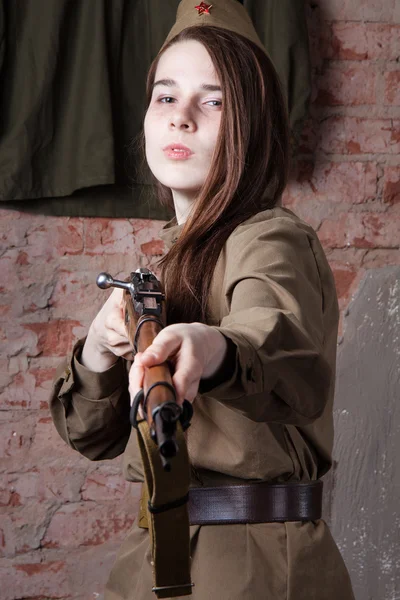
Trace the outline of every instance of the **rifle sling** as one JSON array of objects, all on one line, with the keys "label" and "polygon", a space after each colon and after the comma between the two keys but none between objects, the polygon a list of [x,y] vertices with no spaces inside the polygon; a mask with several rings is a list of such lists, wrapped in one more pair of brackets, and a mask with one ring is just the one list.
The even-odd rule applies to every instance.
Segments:
[{"label": "rifle sling", "polygon": [[151,438],[147,421],[143,420],[138,423],[138,440],[143,463],[145,480],[140,509],[139,526],[143,526],[145,521],[148,526],[151,544],[154,585],[153,590],[158,598],[168,598],[184,596],[192,594],[192,586],[190,574],[190,537],[187,501],[190,479],[190,467],[186,444],[181,424],[177,422],[176,439],[179,448],[176,455],[171,461],[171,471],[167,472],[163,469],[158,447]]}]

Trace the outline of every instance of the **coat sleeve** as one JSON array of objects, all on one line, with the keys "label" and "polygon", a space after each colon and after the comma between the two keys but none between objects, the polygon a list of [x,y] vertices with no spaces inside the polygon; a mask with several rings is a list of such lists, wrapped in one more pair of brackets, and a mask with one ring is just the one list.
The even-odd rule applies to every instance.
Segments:
[{"label": "coat sleeve", "polygon": [[78,341],[73,350],[72,354],[59,365],[51,392],[50,401],[50,410],[57,430],[61,437],[73,448],[91,460],[111,459],[121,454],[125,449],[131,430],[129,419],[130,402],[128,388],[128,376],[125,361],[121,358],[109,369],[102,373],[96,373],[89,370],[79,363],[79,358],[85,339]]},{"label": "coat sleeve", "polygon": [[[202,380],[199,390],[201,394],[212,397],[253,420],[300,425],[311,423],[322,414],[333,384],[334,366],[327,361],[324,349],[324,330],[323,297],[318,267],[307,231],[288,218],[274,218],[267,222],[247,224],[236,229],[227,242],[224,292],[229,311],[216,328],[235,345],[236,353],[229,349],[224,365],[225,376],[219,370],[217,380]],[[333,285],[331,293],[337,294]]]}]

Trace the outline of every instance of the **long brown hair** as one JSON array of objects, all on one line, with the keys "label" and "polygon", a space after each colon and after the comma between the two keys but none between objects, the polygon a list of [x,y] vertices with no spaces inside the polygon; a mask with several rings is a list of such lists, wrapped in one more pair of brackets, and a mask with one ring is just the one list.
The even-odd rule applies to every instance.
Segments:
[{"label": "long brown hair", "polygon": [[[274,207],[279,200],[286,185],[289,167],[289,129],[286,105],[278,76],[271,61],[263,51],[244,37],[220,27],[189,27],[177,35],[163,50],[181,41],[195,40],[203,44],[208,51],[221,84],[223,103],[220,128],[210,170],[178,239],[160,262],[168,309],[167,322],[208,322],[208,302],[211,280],[218,257],[229,235],[241,223],[259,211]],[[156,181],[159,202],[173,210],[172,190]],[[149,104],[160,53],[150,67],[146,89]]]}]

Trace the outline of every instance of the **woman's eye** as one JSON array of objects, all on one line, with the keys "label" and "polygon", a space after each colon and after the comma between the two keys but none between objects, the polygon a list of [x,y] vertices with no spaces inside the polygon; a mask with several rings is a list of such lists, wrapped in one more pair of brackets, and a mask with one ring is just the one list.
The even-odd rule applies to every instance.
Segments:
[{"label": "woman's eye", "polygon": [[169,103],[171,102],[167,102],[165,101],[174,100],[172,97],[164,97],[159,99],[159,102],[165,103]]},{"label": "woman's eye", "polygon": [[211,100],[213,101],[208,101],[207,104],[214,103],[213,106],[220,106],[222,105],[222,101],[216,100]]}]

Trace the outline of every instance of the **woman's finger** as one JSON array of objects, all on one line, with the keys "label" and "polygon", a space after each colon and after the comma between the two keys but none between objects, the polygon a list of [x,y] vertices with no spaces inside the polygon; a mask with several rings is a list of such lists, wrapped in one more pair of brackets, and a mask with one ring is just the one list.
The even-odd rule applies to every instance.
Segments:
[{"label": "woman's finger", "polygon": [[114,334],[116,336],[122,337],[127,339],[127,332],[125,324],[122,313],[117,312],[117,310],[114,310],[106,316],[105,323],[105,327],[109,330],[110,334]]},{"label": "woman's finger", "polygon": [[191,345],[186,343],[187,344],[183,344],[178,354],[172,378],[173,384],[176,390],[180,404],[185,399],[192,401],[196,395],[202,373],[202,366],[195,354]]},{"label": "woman's finger", "polygon": [[121,344],[117,346],[113,346],[109,348],[110,352],[111,352],[116,356],[121,357],[127,360],[132,361],[133,361],[133,353],[131,344],[127,343],[128,344]]},{"label": "woman's finger", "polygon": [[167,330],[167,327],[157,335],[153,342],[145,351],[142,356],[143,364],[147,367],[165,362],[169,357],[178,351],[182,343],[182,336]]},{"label": "woman's finger", "polygon": [[141,353],[137,353],[135,357],[134,363],[133,363],[129,373],[129,386],[130,400],[131,406],[138,391],[143,388],[144,373],[145,369],[140,359]]},{"label": "woman's finger", "polygon": [[199,377],[191,377],[182,378],[178,375],[177,377],[173,376],[172,380],[177,396],[177,400],[178,404],[182,405],[185,399],[191,402],[194,400],[198,392],[199,385],[200,381]]}]

